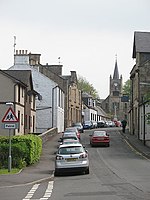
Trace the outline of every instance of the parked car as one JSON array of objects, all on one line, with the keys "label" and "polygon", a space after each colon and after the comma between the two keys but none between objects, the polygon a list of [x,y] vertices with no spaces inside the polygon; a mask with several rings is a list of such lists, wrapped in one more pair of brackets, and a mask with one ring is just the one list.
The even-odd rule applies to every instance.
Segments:
[{"label": "parked car", "polygon": [[66,128],[64,132],[76,132],[76,134],[79,140],[81,136],[80,137],[80,133],[77,127],[69,127],[67,128]]},{"label": "parked car", "polygon": [[97,128],[97,122],[93,120],[92,119],[93,127],[93,128]]},{"label": "parked car", "polygon": [[58,141],[58,143],[59,141],[61,145],[63,142],[63,140],[67,139],[71,139],[74,140],[79,141],[78,136],[77,138],[76,132],[64,132],[62,136]]},{"label": "parked car", "polygon": [[76,140],[68,138],[67,139],[63,139],[62,145],[67,144],[79,144],[80,143],[79,140]]},{"label": "parked car", "polygon": [[77,128],[80,133],[83,133],[83,126],[81,122],[76,122],[78,123],[73,123],[73,125],[72,126]]},{"label": "parked car", "polygon": [[116,126],[114,122],[112,121],[107,121],[106,123],[107,127],[115,127]]},{"label": "parked car", "polygon": [[117,127],[121,127],[122,126],[121,121],[114,121],[114,122],[116,126]]},{"label": "parked car", "polygon": [[105,121],[102,120],[97,122],[97,127],[100,128],[106,127]]},{"label": "parked car", "polygon": [[61,174],[72,172],[84,172],[85,174],[89,174],[89,162],[88,153],[82,145],[83,144],[64,144],[59,147],[55,158],[55,170],[54,175],[57,176]]},{"label": "parked car", "polygon": [[83,125],[83,129],[92,129],[93,127],[93,125],[92,121],[84,121]]},{"label": "parked car", "polygon": [[106,131],[96,130],[95,132],[94,130],[92,134],[90,134],[90,145],[93,146],[103,145],[108,146],[110,145],[110,140],[109,136]]}]

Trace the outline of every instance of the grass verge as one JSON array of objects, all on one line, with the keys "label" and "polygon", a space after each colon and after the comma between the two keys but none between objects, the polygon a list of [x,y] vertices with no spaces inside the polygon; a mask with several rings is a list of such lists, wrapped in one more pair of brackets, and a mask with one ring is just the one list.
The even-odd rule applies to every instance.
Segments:
[{"label": "grass verge", "polygon": [[7,174],[15,174],[19,172],[20,170],[21,169],[14,168],[13,170],[12,168],[10,172],[8,172],[8,169],[0,169],[0,175]]}]

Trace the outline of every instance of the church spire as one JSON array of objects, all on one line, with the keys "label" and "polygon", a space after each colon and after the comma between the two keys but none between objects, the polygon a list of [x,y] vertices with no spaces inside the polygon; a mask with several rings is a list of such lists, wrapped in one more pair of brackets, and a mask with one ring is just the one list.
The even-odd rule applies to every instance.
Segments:
[{"label": "church spire", "polygon": [[116,54],[115,67],[113,77],[113,79],[119,79],[119,74],[117,62],[117,56]]}]

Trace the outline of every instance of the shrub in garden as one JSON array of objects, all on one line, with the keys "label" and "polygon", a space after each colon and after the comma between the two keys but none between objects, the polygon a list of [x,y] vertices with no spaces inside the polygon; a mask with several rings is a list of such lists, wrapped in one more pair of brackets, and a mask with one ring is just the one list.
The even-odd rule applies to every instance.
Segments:
[{"label": "shrub in garden", "polygon": [[[11,139],[11,147],[12,163],[12,167],[21,168],[26,167],[24,166],[32,164],[36,162],[40,159],[40,158],[42,150],[42,141],[40,137],[35,135],[29,134],[27,135],[17,136],[13,136]],[[0,168],[7,168],[8,164],[9,144],[9,137],[2,137],[1,135],[0,140]]]}]

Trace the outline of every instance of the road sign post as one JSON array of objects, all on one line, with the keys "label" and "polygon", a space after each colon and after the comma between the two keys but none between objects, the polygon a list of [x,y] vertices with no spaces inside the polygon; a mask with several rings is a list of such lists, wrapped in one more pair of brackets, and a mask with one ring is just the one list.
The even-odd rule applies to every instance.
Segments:
[{"label": "road sign post", "polygon": [[15,114],[11,107],[13,104],[12,102],[9,102],[5,104],[9,106],[9,108],[4,116],[2,120],[3,125],[4,124],[3,128],[8,129],[9,129],[9,148],[8,163],[8,172],[10,172],[12,167],[12,163],[11,148],[11,129],[15,129],[18,128],[18,119]]},{"label": "road sign post", "polygon": [[11,129],[9,129],[9,150],[8,163],[8,172],[12,171],[11,170],[12,164],[11,149]]}]

